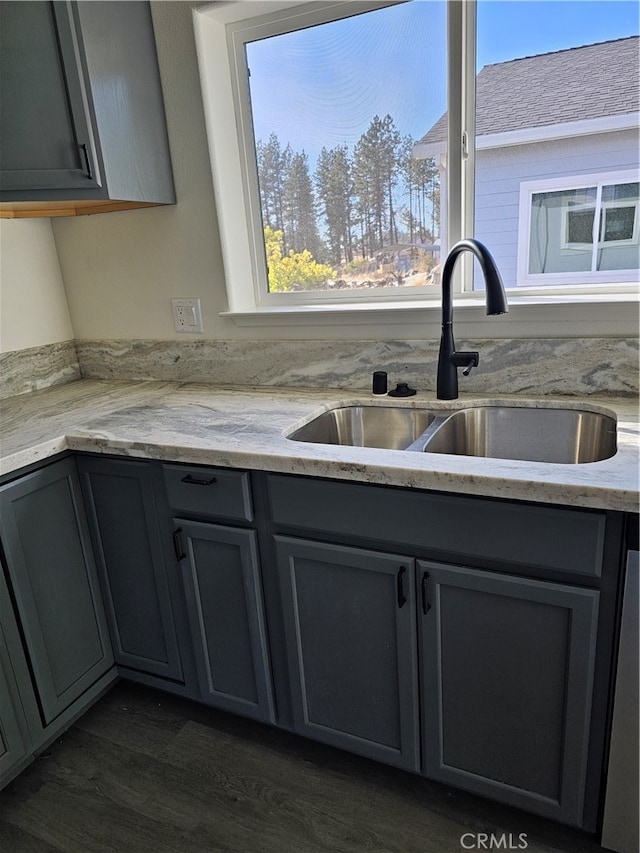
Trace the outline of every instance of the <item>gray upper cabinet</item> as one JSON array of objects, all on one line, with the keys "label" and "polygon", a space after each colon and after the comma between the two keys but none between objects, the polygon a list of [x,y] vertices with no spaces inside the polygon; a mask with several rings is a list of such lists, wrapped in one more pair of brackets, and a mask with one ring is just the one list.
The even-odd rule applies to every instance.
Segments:
[{"label": "gray upper cabinet", "polygon": [[258,556],[256,531],[174,518],[176,555],[182,567],[185,592],[200,686],[200,698],[213,706],[267,722],[275,721],[269,662],[269,657]]},{"label": "gray upper cabinet", "polygon": [[128,460],[113,460],[81,458],[78,463],[100,572],[116,661],[120,667],[180,682],[184,679],[182,668],[169,579],[162,548],[150,463]]},{"label": "gray upper cabinet", "polygon": [[295,730],[316,739],[400,767],[419,771],[418,714],[414,573],[414,561],[402,556],[275,536],[282,597]]},{"label": "gray upper cabinet", "polygon": [[149,3],[136,0],[129,2],[17,2],[6,0],[0,4],[0,137],[0,216],[71,215],[175,202],[164,111]]},{"label": "gray upper cabinet", "polygon": [[113,669],[113,657],[76,469],[73,460],[66,459],[0,487],[0,529],[10,581],[42,713],[42,723],[46,726]]},{"label": "gray upper cabinet", "polygon": [[569,824],[582,825],[587,771],[591,700],[594,672],[599,595],[597,591],[428,562],[418,562],[421,591],[421,638],[424,772],[429,777]]}]

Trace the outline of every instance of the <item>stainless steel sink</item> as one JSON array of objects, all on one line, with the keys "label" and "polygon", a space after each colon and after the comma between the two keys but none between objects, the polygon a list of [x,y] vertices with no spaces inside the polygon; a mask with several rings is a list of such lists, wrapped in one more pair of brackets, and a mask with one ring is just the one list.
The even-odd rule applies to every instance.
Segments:
[{"label": "stainless steel sink", "polygon": [[324,412],[289,435],[291,440],[324,444],[389,449],[551,463],[578,464],[604,460],[614,455],[617,449],[615,417],[583,410],[507,405],[478,405],[456,411],[394,406],[364,405],[341,406]]},{"label": "stainless steel sink", "polygon": [[616,453],[616,420],[606,415],[580,410],[549,408],[529,408],[513,406],[477,406],[452,413],[432,424],[420,448],[427,452],[543,462],[575,464],[593,462],[609,458]]},{"label": "stainless steel sink", "polygon": [[362,405],[337,408],[323,413],[288,436],[291,440],[327,444],[369,447],[388,449],[405,449],[423,433],[434,419],[434,413],[425,409],[381,406],[372,406]]}]

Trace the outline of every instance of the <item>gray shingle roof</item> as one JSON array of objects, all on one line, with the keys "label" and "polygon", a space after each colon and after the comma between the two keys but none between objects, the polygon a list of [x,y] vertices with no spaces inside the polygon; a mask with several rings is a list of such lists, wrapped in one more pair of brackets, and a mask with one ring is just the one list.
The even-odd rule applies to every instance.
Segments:
[{"label": "gray shingle roof", "polygon": [[[476,77],[476,136],[636,112],[640,109],[640,37],[634,36],[484,66]],[[445,113],[418,143],[427,144],[446,139],[447,117]]]}]

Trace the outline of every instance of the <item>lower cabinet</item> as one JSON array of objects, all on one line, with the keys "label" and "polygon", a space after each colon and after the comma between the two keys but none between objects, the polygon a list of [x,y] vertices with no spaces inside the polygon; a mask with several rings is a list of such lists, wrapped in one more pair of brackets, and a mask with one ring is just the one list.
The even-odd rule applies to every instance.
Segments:
[{"label": "lower cabinet", "polygon": [[[0,486],[0,526],[7,573],[0,572],[0,788],[116,678],[111,639],[120,673],[257,720],[295,729],[298,733],[543,816],[595,831],[606,738],[607,691],[615,649],[618,565],[624,526],[621,514],[521,505],[508,508],[528,537],[512,535],[492,559],[490,534],[504,523],[502,502],[350,484],[197,466],[79,457],[84,502],[75,460],[67,458]],[[460,535],[457,521],[478,509],[482,521]],[[566,530],[565,551],[554,552],[558,526]]]},{"label": "lower cabinet", "polygon": [[403,556],[275,536],[281,590],[295,728],[299,733],[402,768],[420,770],[414,561]]},{"label": "lower cabinet", "polygon": [[149,463],[127,460],[80,458],[79,465],[114,648],[116,664],[129,670],[179,682],[184,678],[174,614],[176,603],[172,598],[157,514],[152,472]]},{"label": "lower cabinet", "polygon": [[423,772],[430,778],[574,825],[582,825],[587,765],[599,595],[597,591],[465,568],[418,561],[421,598],[420,643],[423,715]]},{"label": "lower cabinet", "polygon": [[251,530],[174,518],[174,539],[177,557],[181,564],[200,690],[200,698],[213,706],[267,722],[275,722],[257,545],[257,533]]},{"label": "lower cabinet", "polygon": [[21,713],[21,702],[1,621],[0,622],[0,780],[9,779],[27,760],[30,751],[30,744],[24,733],[24,727],[20,726],[19,717]]},{"label": "lower cabinet", "polygon": [[115,678],[114,661],[75,463],[72,459],[65,459],[0,487],[0,528],[10,582],[41,710],[43,726],[47,726],[109,673]]}]

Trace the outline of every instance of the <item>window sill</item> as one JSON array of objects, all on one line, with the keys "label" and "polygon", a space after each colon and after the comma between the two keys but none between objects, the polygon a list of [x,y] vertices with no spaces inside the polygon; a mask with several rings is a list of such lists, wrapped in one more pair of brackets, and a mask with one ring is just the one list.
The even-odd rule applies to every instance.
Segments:
[{"label": "window sill", "polygon": [[[484,296],[460,297],[454,300],[454,327],[458,338],[480,338],[603,337],[635,337],[639,335],[638,294],[625,293],[605,295],[526,296],[511,301],[509,314],[493,317],[486,317]],[[385,339],[434,337],[440,334],[441,308],[437,301],[413,300],[381,303],[353,303],[322,305],[290,305],[259,307],[246,310],[221,312],[220,316],[231,320],[240,327],[314,327],[319,330],[323,328],[330,338],[347,337],[354,330],[367,331]]]}]

